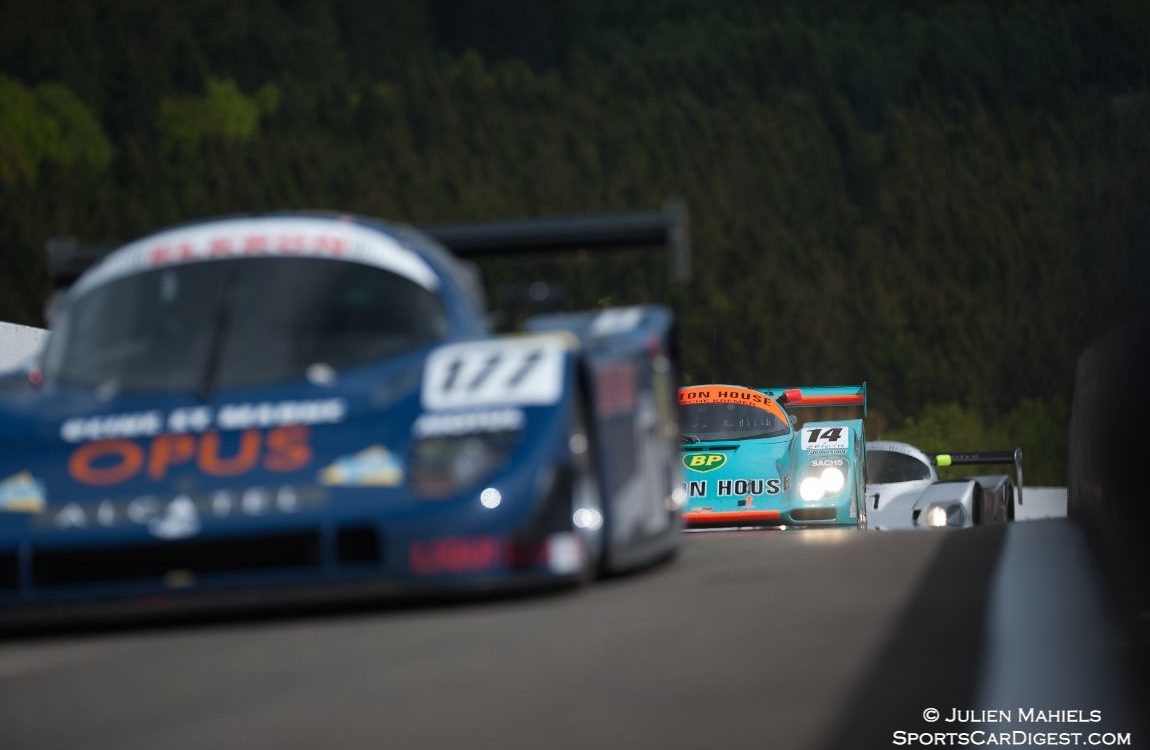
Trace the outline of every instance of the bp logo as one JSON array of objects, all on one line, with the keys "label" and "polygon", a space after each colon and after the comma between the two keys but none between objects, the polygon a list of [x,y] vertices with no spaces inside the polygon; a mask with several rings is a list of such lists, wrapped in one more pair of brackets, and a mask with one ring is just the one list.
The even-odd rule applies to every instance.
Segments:
[{"label": "bp logo", "polygon": [[696,453],[683,456],[682,461],[685,467],[690,470],[698,472],[709,472],[724,466],[728,457],[724,454],[720,453]]}]

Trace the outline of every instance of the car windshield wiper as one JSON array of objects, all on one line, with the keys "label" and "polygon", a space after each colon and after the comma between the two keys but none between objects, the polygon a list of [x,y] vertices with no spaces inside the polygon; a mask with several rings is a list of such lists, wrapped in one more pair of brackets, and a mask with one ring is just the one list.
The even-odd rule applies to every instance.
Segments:
[{"label": "car windshield wiper", "polygon": [[228,272],[223,282],[212,321],[212,327],[206,359],[195,391],[201,400],[208,401],[214,392],[224,345],[231,326],[231,302],[236,273],[234,266]]},{"label": "car windshield wiper", "polygon": [[724,439],[735,440],[743,440],[756,439],[770,437],[776,437],[783,433],[775,431],[767,431],[769,432],[758,433],[744,436],[724,438]]},{"label": "car windshield wiper", "polygon": [[685,444],[692,444],[702,442],[698,436],[690,434],[681,434],[681,442]]}]

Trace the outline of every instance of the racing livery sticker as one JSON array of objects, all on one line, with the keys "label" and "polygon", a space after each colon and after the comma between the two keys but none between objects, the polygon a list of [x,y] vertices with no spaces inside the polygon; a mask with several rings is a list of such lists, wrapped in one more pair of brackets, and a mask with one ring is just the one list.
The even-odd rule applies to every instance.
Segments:
[{"label": "racing livery sticker", "polygon": [[690,480],[681,484],[688,497],[692,498],[697,497],[705,497],[707,494],[707,480]]},{"label": "racing livery sticker", "polygon": [[43,510],[45,503],[45,492],[43,484],[32,476],[29,471],[23,471],[0,481],[0,512],[13,512],[38,513]]},{"label": "racing livery sticker", "polygon": [[[789,473],[780,478],[762,479],[732,479],[716,480],[715,485],[715,497],[750,497],[763,495],[772,496],[789,491],[791,487],[791,478]],[[708,480],[691,480],[681,484],[683,488],[689,498],[708,497]]]},{"label": "racing livery sticker", "polygon": [[400,461],[382,445],[373,445],[353,455],[340,458],[322,470],[320,474],[321,483],[328,486],[357,486],[392,487],[400,485],[404,479],[404,472]]},{"label": "racing livery sticker", "polygon": [[207,432],[202,434],[163,434],[146,441],[119,439],[98,440],[81,444],[70,455],[67,465],[69,475],[76,482],[87,485],[104,486],[119,484],[143,475],[152,480],[164,480],[172,470],[193,468],[202,475],[219,478],[243,475],[261,468],[268,471],[283,473],[305,468],[313,460],[309,426],[295,425],[267,430],[251,429],[236,433]]},{"label": "racing livery sticker", "polygon": [[596,368],[594,374],[596,384],[595,391],[596,402],[600,415],[604,417],[633,412],[636,406],[637,384],[637,367],[631,363],[611,363]]},{"label": "racing livery sticker", "polygon": [[592,321],[589,332],[592,337],[602,337],[625,332],[636,328],[641,321],[644,311],[642,307],[632,306],[634,307],[615,308],[602,311]]},{"label": "racing livery sticker", "polygon": [[697,472],[709,472],[720,468],[726,464],[727,458],[726,454],[722,453],[703,453],[694,453],[682,456],[682,462],[685,468]]},{"label": "racing livery sticker", "polygon": [[680,389],[679,394],[680,405],[684,405],[708,403],[719,404],[740,404],[756,407],[771,413],[783,421],[787,421],[787,416],[780,406],[772,399],[762,393],[752,389],[740,386],[707,385],[686,387]]},{"label": "racing livery sticker", "polygon": [[447,537],[411,542],[408,552],[408,563],[413,573],[420,575],[456,574],[491,570],[506,564],[508,557],[508,546],[500,538],[489,536],[470,537]]},{"label": "racing livery sticker", "polygon": [[408,279],[429,290],[437,289],[439,281],[433,269],[416,253],[404,247],[389,235],[349,221],[306,217],[262,217],[209,222],[189,227],[176,228],[136,241],[115,252],[79,281],[76,287],[86,289],[113,279],[154,268],[181,263],[245,257],[295,257],[336,258],[378,267]]},{"label": "racing livery sticker", "polygon": [[850,431],[847,426],[820,426],[818,427],[806,427],[802,428],[801,443],[802,449],[808,451],[819,451],[842,452],[848,447]]},{"label": "racing livery sticker", "polygon": [[70,502],[50,509],[39,517],[38,525],[64,530],[144,526],[155,536],[162,539],[185,538],[199,533],[204,521],[294,513],[322,506],[323,494],[319,488],[284,485],[278,487],[254,486],[236,490],[222,489],[203,493],[171,495],[145,495],[124,499],[103,499],[93,503]]},{"label": "racing livery sticker", "polygon": [[158,410],[109,414],[91,417],[70,418],[61,423],[60,436],[65,442],[74,443],[97,440],[126,439],[157,436],[163,433],[197,433],[212,430],[239,430],[297,425],[331,424],[341,422],[348,412],[347,402],[339,398],[224,404],[216,408],[205,406],[182,407],[166,413]]},{"label": "racing livery sticker", "polygon": [[764,495],[773,496],[790,489],[790,474],[782,478],[762,479],[751,479],[717,480],[716,485],[716,496],[722,497],[727,496],[749,496]]},{"label": "racing livery sticker", "polygon": [[564,353],[564,341],[556,337],[535,336],[490,341],[462,343],[442,347],[431,354],[425,366],[421,402],[426,410],[438,410],[488,406],[541,405],[555,403],[562,396]]},{"label": "racing livery sticker", "polygon": [[498,432],[515,431],[521,430],[525,422],[524,411],[515,407],[495,410],[472,411],[426,414],[420,416],[413,425],[413,434],[418,438],[424,438]]}]

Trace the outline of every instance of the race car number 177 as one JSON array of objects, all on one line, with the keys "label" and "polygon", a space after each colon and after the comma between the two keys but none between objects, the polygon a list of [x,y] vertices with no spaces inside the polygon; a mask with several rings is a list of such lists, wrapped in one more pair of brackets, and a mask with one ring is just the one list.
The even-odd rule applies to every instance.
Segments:
[{"label": "race car number 177", "polygon": [[558,340],[546,337],[526,337],[519,339],[472,342],[447,346],[433,352],[429,358],[424,373],[422,395],[423,406],[427,409],[452,409],[499,405],[542,405],[557,402],[562,392],[563,364],[563,346]]}]

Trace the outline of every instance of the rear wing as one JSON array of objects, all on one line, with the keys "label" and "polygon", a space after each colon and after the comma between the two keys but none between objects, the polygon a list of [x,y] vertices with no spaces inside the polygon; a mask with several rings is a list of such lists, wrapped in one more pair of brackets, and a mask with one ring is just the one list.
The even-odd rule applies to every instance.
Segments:
[{"label": "rear wing", "polygon": [[867,385],[865,381],[861,385],[831,386],[777,387],[757,389],[762,393],[774,399],[787,408],[802,407],[854,406],[862,408],[864,417],[866,417],[868,404],[867,393]]},{"label": "rear wing", "polygon": [[[570,250],[602,250],[635,247],[666,246],[669,252],[669,264],[672,280],[684,284],[690,277],[689,216],[685,202],[670,199],[661,209],[652,210],[421,226],[416,228],[441,244],[458,257],[468,259]],[[114,243],[83,244],[72,238],[56,237],[46,242],[48,265],[54,289],[68,287],[85,271],[121,245]]]},{"label": "rear wing", "polygon": [[418,227],[421,231],[439,242],[459,257],[467,259],[573,250],[602,250],[649,246],[666,246],[669,251],[669,266],[673,280],[682,283],[690,279],[689,217],[685,203],[672,199],[661,210],[620,212],[559,217],[549,217]]},{"label": "rear wing", "polygon": [[1018,503],[1022,505],[1022,489],[1023,483],[1022,460],[1022,449],[1018,447],[1011,451],[1002,451],[948,452],[931,453],[927,454],[938,468],[943,468],[952,466],[973,465],[1014,465],[1016,470],[1016,478]]}]

